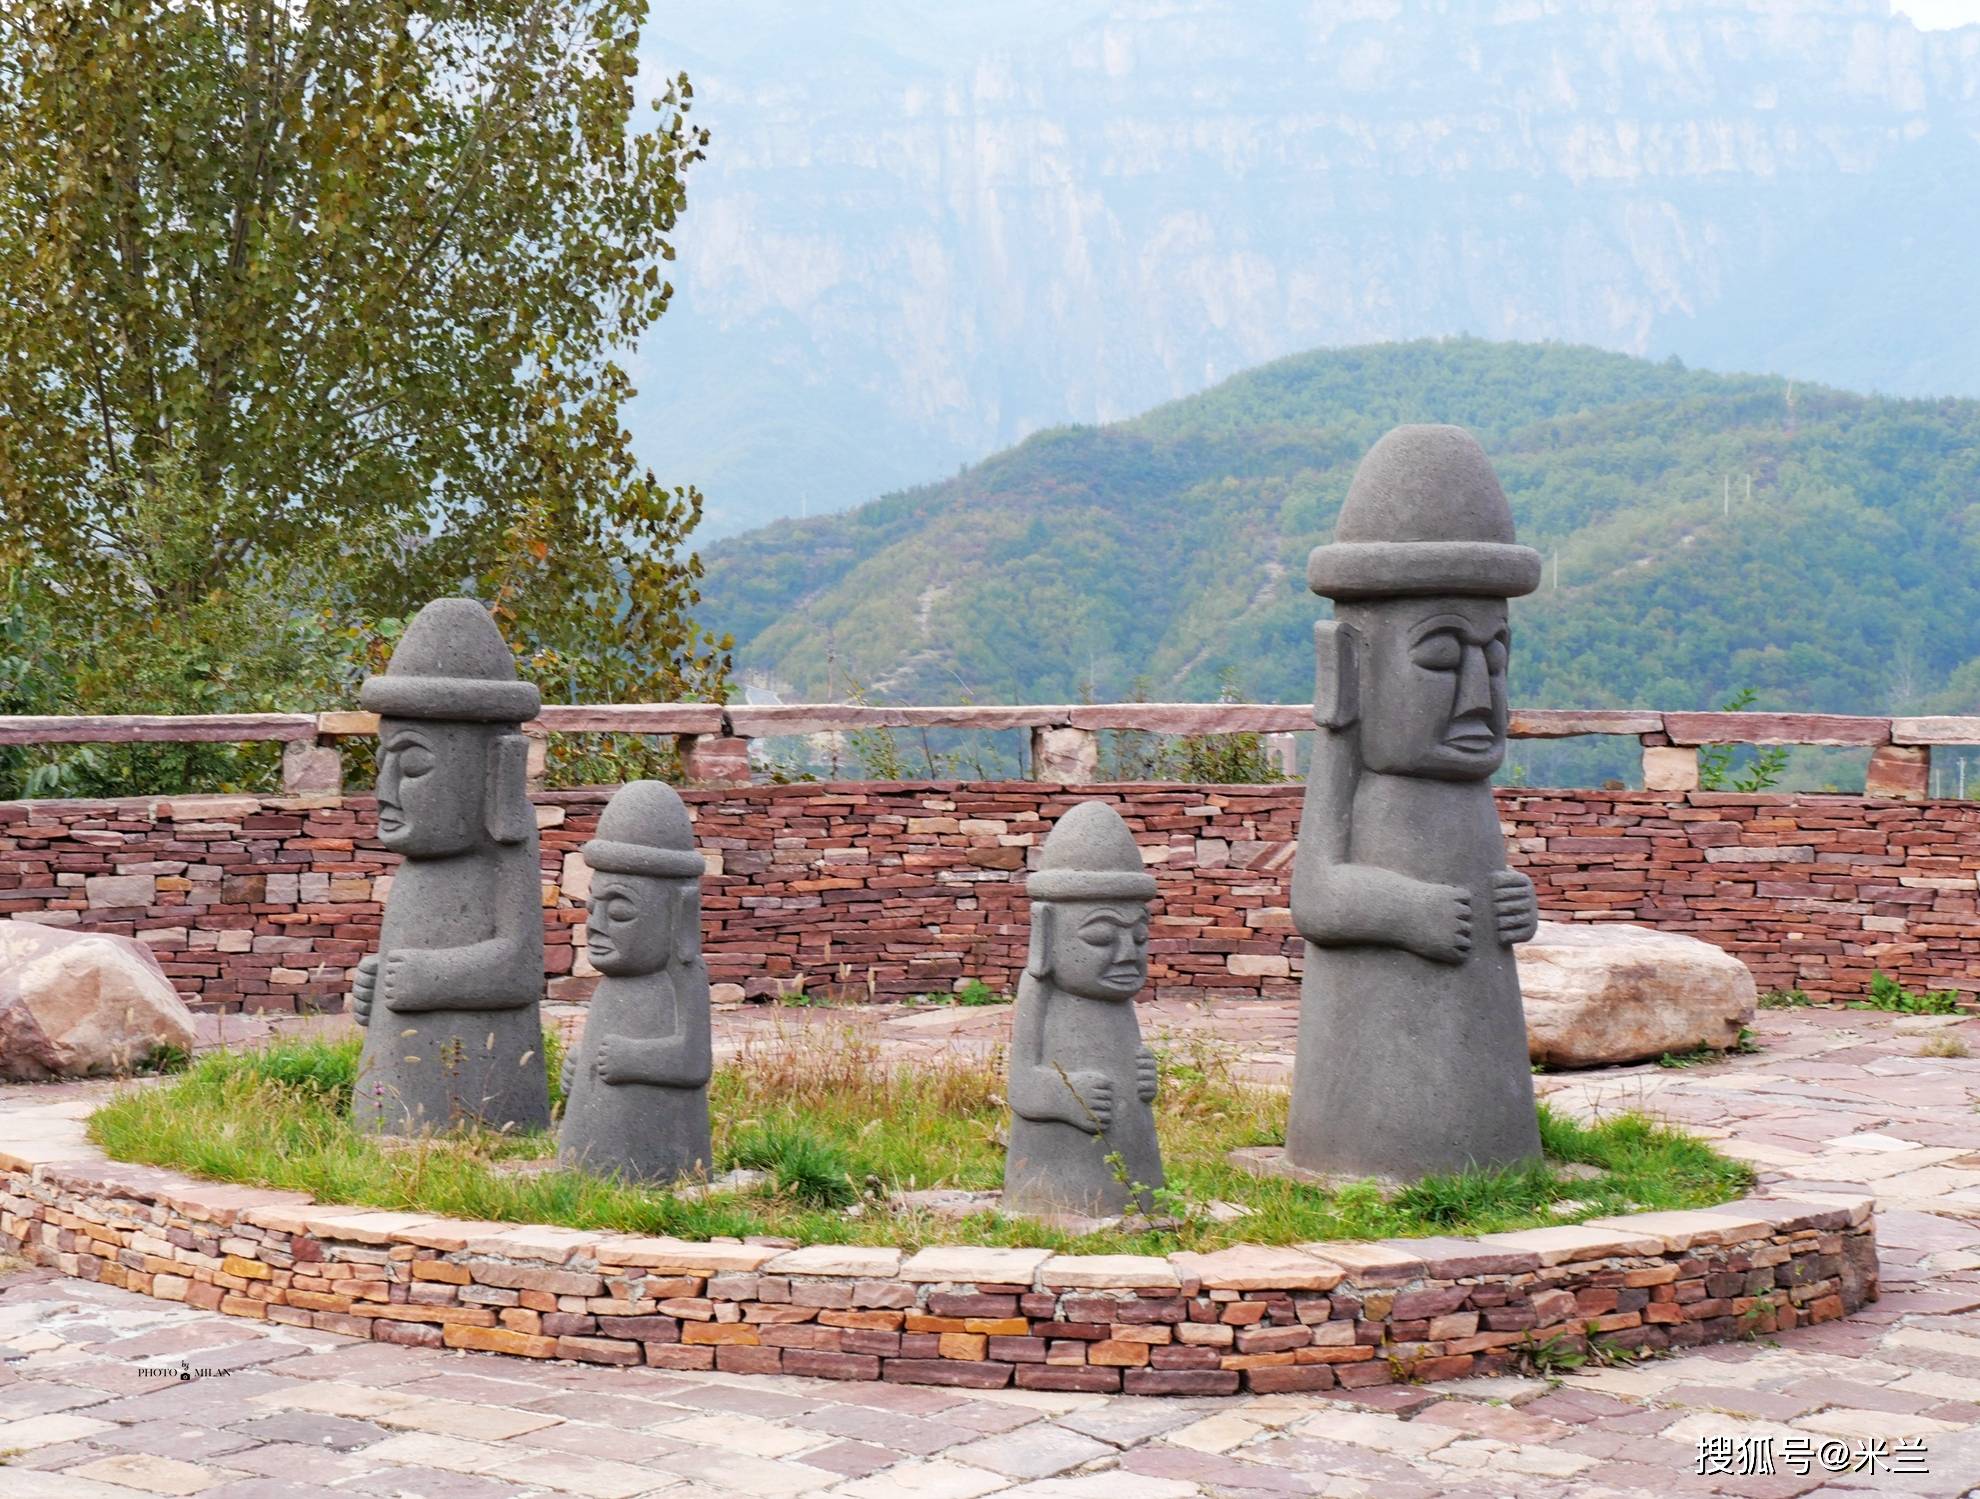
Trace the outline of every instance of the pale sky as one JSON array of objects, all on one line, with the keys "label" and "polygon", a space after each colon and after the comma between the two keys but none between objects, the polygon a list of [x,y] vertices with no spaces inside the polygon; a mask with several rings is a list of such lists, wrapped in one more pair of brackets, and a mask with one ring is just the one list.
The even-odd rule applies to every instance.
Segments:
[{"label": "pale sky", "polygon": [[1971,24],[1980,24],[1980,0],[1892,0],[1893,11],[1905,14],[1921,29],[1944,29]]}]

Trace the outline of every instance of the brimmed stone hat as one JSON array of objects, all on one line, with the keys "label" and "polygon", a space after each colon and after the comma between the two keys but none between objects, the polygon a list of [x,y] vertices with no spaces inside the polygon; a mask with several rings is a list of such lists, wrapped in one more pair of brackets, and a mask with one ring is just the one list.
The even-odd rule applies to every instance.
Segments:
[{"label": "brimmed stone hat", "polygon": [[520,724],[538,715],[542,696],[535,685],[518,680],[514,658],[486,607],[469,598],[442,598],[426,604],[406,628],[384,673],[364,680],[359,699],[366,710],[398,718]]},{"label": "brimmed stone hat", "polygon": [[580,854],[594,871],[672,878],[700,878],[706,871],[706,860],[694,847],[692,824],[677,791],[661,781],[643,780],[628,783],[613,795],[599,821],[596,837],[579,848]]},{"label": "brimmed stone hat", "polygon": [[1515,543],[1511,510],[1489,461],[1478,441],[1462,428],[1448,425],[1405,425],[1392,429],[1371,448],[1356,470],[1331,543],[1315,548],[1308,559],[1308,581],[1313,592],[1339,601],[1442,594],[1507,598],[1530,594],[1540,583],[1543,562],[1537,550]]},{"label": "brimmed stone hat", "polygon": [[1045,841],[1039,868],[1028,877],[1027,894],[1031,900],[1148,900],[1156,894],[1156,881],[1146,870],[1137,847],[1125,823],[1110,805],[1100,802],[1083,802],[1061,817]]}]

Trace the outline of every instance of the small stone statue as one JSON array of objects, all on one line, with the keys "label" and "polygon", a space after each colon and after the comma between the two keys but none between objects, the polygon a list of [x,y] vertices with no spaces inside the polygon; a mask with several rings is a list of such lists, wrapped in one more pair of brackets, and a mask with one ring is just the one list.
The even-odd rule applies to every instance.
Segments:
[{"label": "small stone statue", "polygon": [[1395,428],[1372,447],[1355,474],[1331,544],[1313,550],[1309,586],[1337,603],[1335,619],[1317,625],[1316,742],[1293,869],[1292,921],[1308,941],[1286,1159],[1297,1172],[1412,1180],[1427,1174],[1523,1162],[1541,1154],[1513,945],[1533,937],[1538,917],[1532,882],[1510,869],[1488,779],[1503,761],[1507,723],[1508,598],[1532,592],[1541,577],[1540,555],[1515,543],[1511,511],[1481,446],[1459,427],[1421,425]]},{"label": "small stone statue", "polygon": [[700,946],[700,880],[705,870],[684,804],[671,786],[651,780],[631,782],[614,794],[582,855],[593,871],[587,923],[587,953],[604,977],[591,1001],[581,1044],[566,1054],[563,1080],[567,1098],[558,1147],[561,1164],[630,1180],[664,1183],[709,1170],[712,1154],[707,1088],[712,1069],[709,979]]},{"label": "small stone statue", "polygon": [[[1112,1217],[1129,1209],[1131,1183],[1150,1190],[1164,1184],[1152,1105],[1157,1089],[1156,1059],[1142,1044],[1134,1002],[1147,977],[1148,903],[1157,889],[1124,822],[1108,804],[1085,801],[1061,818],[1045,842],[1040,866],[1028,881],[1031,915],[1029,958],[1017,992],[1008,1092],[1012,1113],[1002,1206],[1009,1213]],[[1143,1190],[1135,1206],[1151,1211],[1150,1194]]]},{"label": "small stone statue", "polygon": [[499,1129],[526,1131],[548,1127],[548,1097],[540,1031],[544,939],[537,827],[526,787],[528,742],[517,729],[540,710],[538,689],[517,679],[514,659],[486,608],[470,598],[447,598],[428,603],[408,626],[384,674],[367,679],[360,694],[364,707],[380,714],[377,792],[379,841],[402,857],[385,909],[378,952],[360,963],[353,989],[353,1012],[367,1033],[353,1115],[362,1127],[389,1134],[414,1134],[474,1119]]}]

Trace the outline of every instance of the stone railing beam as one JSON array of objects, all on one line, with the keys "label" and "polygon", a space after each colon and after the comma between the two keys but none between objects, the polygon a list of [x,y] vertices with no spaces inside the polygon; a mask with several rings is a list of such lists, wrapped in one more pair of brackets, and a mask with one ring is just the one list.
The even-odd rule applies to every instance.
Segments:
[{"label": "stone railing beam", "polygon": [[1892,742],[1892,719],[1835,715],[1757,713],[1695,713],[1669,712],[1662,714],[1664,731],[1674,745],[1775,744],[1841,746],[1880,745]]},{"label": "stone railing beam", "polygon": [[1508,737],[1528,739],[1546,739],[1595,735],[1638,735],[1663,732],[1664,714],[1646,710],[1563,710],[1513,709],[1509,719]]},{"label": "stone railing beam", "polygon": [[141,742],[194,743],[291,742],[313,740],[318,732],[315,714],[249,714],[181,715],[0,716],[0,744],[21,745],[60,743],[126,743]]},{"label": "stone railing beam", "polygon": [[1900,717],[1891,720],[1891,742],[1898,745],[1980,745],[1980,717],[1942,716]]},{"label": "stone railing beam", "polygon": [[827,703],[747,706],[731,705],[724,714],[731,734],[749,738],[851,731],[873,728],[951,728],[981,730],[1031,729],[1067,724],[1078,710],[1064,705],[959,706],[881,706]]},{"label": "stone railing beam", "polygon": [[1118,703],[1075,706],[1064,721],[1076,728],[1091,730],[1122,730],[1184,735],[1296,732],[1314,729],[1313,708],[1308,704],[1186,703]]}]

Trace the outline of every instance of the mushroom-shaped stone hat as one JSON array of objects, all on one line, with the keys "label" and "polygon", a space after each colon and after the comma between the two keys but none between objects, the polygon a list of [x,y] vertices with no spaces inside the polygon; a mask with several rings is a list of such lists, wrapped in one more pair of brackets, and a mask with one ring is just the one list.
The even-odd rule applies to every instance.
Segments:
[{"label": "mushroom-shaped stone hat", "polygon": [[699,878],[706,872],[706,862],[694,845],[691,821],[677,792],[663,781],[643,780],[628,783],[613,795],[600,819],[596,836],[578,850],[592,870],[669,878]]},{"label": "mushroom-shaped stone hat", "polygon": [[520,724],[536,716],[542,703],[537,686],[518,680],[514,658],[488,610],[476,600],[456,597],[432,600],[414,617],[395,648],[385,673],[365,679],[359,697],[364,709],[397,718]]},{"label": "mushroom-shaped stone hat", "polygon": [[1105,802],[1082,802],[1061,817],[1044,843],[1040,866],[1027,880],[1027,894],[1031,900],[1148,900],[1156,894],[1156,880],[1147,872],[1132,835],[1116,811]]},{"label": "mushroom-shaped stone hat", "polygon": [[1470,433],[1453,425],[1396,426],[1371,448],[1356,470],[1331,543],[1313,549],[1307,568],[1312,591],[1338,601],[1441,594],[1506,598],[1530,594],[1539,584],[1543,563],[1538,551],[1516,543],[1510,507],[1482,447]]}]

